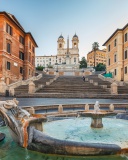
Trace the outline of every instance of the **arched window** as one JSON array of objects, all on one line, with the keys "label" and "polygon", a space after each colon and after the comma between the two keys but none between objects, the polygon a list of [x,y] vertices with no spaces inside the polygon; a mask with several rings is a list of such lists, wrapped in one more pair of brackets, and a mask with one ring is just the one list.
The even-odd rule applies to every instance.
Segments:
[{"label": "arched window", "polygon": [[60,48],[62,48],[62,44],[60,42],[59,47]]},{"label": "arched window", "polygon": [[75,49],[77,46],[77,44],[75,42],[74,45]]}]

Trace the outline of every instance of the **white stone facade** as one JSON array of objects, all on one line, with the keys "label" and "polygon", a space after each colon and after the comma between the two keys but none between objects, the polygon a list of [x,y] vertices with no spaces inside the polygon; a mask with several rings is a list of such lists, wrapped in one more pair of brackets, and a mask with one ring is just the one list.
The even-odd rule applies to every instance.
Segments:
[{"label": "white stone facade", "polygon": [[39,66],[49,67],[52,66],[54,68],[56,68],[56,66],[59,68],[66,68],[67,66],[71,68],[79,68],[79,50],[78,46],[79,40],[77,35],[75,34],[72,39],[72,48],[69,48],[69,39],[67,39],[67,48],[64,48],[65,42],[63,36],[61,35],[58,39],[57,44],[58,42],[57,49],[57,53],[56,55],[46,56],[36,56],[35,63],[36,67]]}]

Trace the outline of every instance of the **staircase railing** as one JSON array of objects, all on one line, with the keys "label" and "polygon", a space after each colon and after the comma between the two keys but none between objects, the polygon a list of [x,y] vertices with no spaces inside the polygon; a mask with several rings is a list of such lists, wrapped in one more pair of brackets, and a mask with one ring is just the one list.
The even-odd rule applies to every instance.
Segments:
[{"label": "staircase railing", "polygon": [[14,88],[15,88],[22,85],[26,85],[29,84],[30,81],[34,81],[40,79],[42,76],[42,74],[37,75],[39,76],[35,76],[30,78],[26,80],[21,80],[11,84],[7,86],[9,88],[7,89]]}]

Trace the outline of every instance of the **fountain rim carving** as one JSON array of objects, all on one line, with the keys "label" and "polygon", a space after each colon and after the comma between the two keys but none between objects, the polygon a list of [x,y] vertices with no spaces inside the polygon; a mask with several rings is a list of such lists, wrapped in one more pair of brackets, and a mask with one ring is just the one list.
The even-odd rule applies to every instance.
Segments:
[{"label": "fountain rim carving", "polygon": [[[77,142],[61,140],[52,137],[45,134],[39,130],[37,129],[37,125],[43,122],[46,122],[46,117],[38,114],[31,114],[26,111],[23,109],[17,107],[18,103],[19,102],[15,100],[17,99],[14,99],[10,101],[5,101],[2,103],[0,103],[0,113],[3,117],[10,129],[12,134],[12,137],[23,147],[40,152],[53,154],[70,155],[81,155],[79,156],[88,155],[103,155],[118,154],[122,152],[128,152],[128,148],[124,149],[123,149],[119,146],[115,144],[92,143],[81,142]],[[12,129],[12,125],[15,125],[15,129]],[[18,116],[19,113],[20,118],[16,116]],[[102,112],[101,110],[99,113]]]}]

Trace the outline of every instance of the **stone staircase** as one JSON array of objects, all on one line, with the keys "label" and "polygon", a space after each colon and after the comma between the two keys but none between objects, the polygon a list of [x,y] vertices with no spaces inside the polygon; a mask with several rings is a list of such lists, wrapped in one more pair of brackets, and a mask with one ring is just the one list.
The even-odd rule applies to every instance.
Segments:
[{"label": "stone staircase", "polygon": [[118,94],[128,94],[128,86],[126,85],[124,86],[118,86]]},{"label": "stone staircase", "polygon": [[106,85],[108,87],[106,88],[111,88],[111,83],[108,81],[104,81],[97,76],[99,75],[90,75],[92,76],[88,76],[89,81],[90,80],[93,80],[93,82],[97,82],[99,84],[97,85],[103,86],[101,85]]},{"label": "stone staircase", "polygon": [[[40,80],[35,80],[34,83],[35,83],[35,87],[38,87],[38,85],[46,85],[46,82],[50,81],[50,79],[52,79],[56,76],[43,74],[42,78],[38,79]],[[23,94],[21,95],[28,93],[29,86],[27,85],[22,85],[14,89],[15,91],[15,95],[16,95]]]},{"label": "stone staircase", "polygon": [[[50,85],[49,86],[45,86],[37,92],[39,93],[43,93],[58,94],[73,94],[71,95],[80,94],[108,94],[109,92],[105,89],[99,86],[95,86],[87,81],[84,82],[82,78],[83,77],[77,76],[79,77],[73,76],[60,76],[59,78]],[[104,84],[105,86],[106,82],[101,82],[103,81],[98,78],[98,75],[91,75],[93,76],[88,76],[89,79],[94,79],[92,80],[96,81],[102,85]],[[109,81],[107,84],[108,87],[110,87]]]}]

